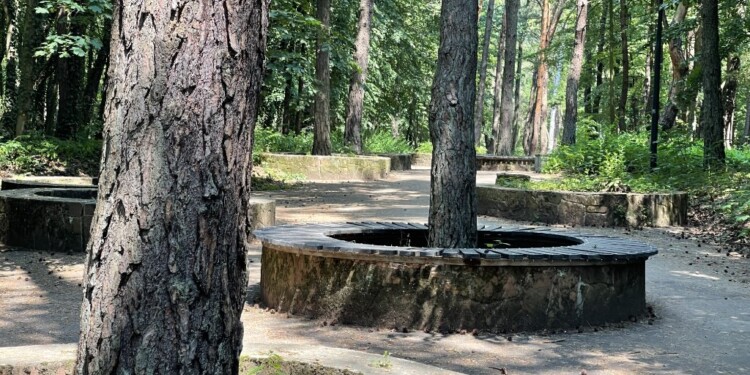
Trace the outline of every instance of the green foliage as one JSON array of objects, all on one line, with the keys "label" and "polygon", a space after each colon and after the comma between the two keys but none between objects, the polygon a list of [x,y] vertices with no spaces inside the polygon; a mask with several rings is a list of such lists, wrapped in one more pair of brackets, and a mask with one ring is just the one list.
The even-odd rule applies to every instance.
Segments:
[{"label": "green foliage", "polygon": [[432,153],[432,143],[428,141],[424,142],[419,143],[417,149],[416,147],[416,152],[419,153]]},{"label": "green foliage", "polygon": [[32,136],[24,136],[0,143],[0,172],[18,174],[55,175],[97,175],[101,154],[101,141],[91,140],[60,140],[52,137]]},{"label": "green foliage", "polygon": [[364,147],[365,153],[373,154],[390,153],[411,153],[413,149],[408,143],[407,141],[399,137],[394,137],[389,131],[377,131],[372,134],[364,138]]},{"label": "green foliage", "polygon": [[372,361],[368,364],[371,367],[379,368],[384,369],[391,369],[393,365],[390,357],[390,353],[386,350],[383,354],[382,358]]},{"label": "green foliage", "polygon": [[[279,152],[299,154],[307,154],[311,153],[314,136],[311,131],[304,131],[299,134],[283,134],[274,130],[256,127],[254,135],[254,158],[261,152]],[[352,152],[344,145],[342,132],[337,131],[331,132],[331,137],[333,152],[347,154]]]},{"label": "green foliage", "polygon": [[[84,1],[64,0],[47,0],[41,2],[39,7],[35,8],[36,13],[42,16],[54,14],[64,15],[68,22],[76,22],[82,24],[94,23],[99,19],[112,17],[112,2],[105,0],[88,0]],[[92,49],[98,51],[104,45],[98,36],[90,35],[57,34],[56,28],[52,27],[44,42],[35,50],[34,57],[48,57],[56,55],[65,59],[72,55],[83,57]]]}]

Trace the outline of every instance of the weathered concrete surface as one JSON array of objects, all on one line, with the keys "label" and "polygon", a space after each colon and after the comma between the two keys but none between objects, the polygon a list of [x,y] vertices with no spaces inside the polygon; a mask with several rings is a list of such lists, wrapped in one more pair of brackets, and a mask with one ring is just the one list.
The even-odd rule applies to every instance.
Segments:
[{"label": "weathered concrete surface", "polygon": [[427,167],[427,168],[431,167],[431,163],[432,155],[429,153],[415,153],[411,154],[411,165],[417,167]]},{"label": "weathered concrete surface", "polygon": [[655,194],[571,192],[517,189],[494,186],[477,186],[478,214],[505,218],[515,220],[579,226],[622,226],[639,227],[643,226],[664,227],[684,225],[687,221],[688,198],[686,193],[675,193]]},{"label": "weathered concrete surface", "polygon": [[376,156],[382,157],[386,157],[390,159],[390,171],[406,171],[411,170],[412,162],[412,154],[379,154]]},{"label": "weathered concrete surface", "polygon": [[381,262],[328,257],[294,253],[280,247],[264,244],[262,259],[261,287],[263,302],[278,311],[347,324],[385,328],[449,331],[478,329],[497,332],[573,328],[583,325],[621,321],[645,314],[645,269],[643,260],[628,264],[566,266],[562,265],[534,266],[478,266],[439,264],[409,264],[385,259]]},{"label": "weathered concrete surface", "polygon": [[522,171],[533,172],[535,169],[535,157],[529,157],[500,156],[492,155],[477,155],[477,170],[482,171]]},{"label": "weathered concrete surface", "polygon": [[253,217],[251,230],[273,226],[276,224],[276,205],[275,200],[266,198],[252,197],[249,202],[249,214]]},{"label": "weathered concrete surface", "polygon": [[31,188],[95,188],[98,182],[98,178],[92,177],[79,177],[57,176],[16,176],[12,178],[4,179],[0,182],[0,190],[26,189]]},{"label": "weathered concrete surface", "polygon": [[344,156],[340,155],[324,156],[266,153],[260,153],[261,164],[264,168],[277,170],[290,174],[303,176],[309,181],[374,180],[384,179],[390,171],[390,158],[369,156]]}]

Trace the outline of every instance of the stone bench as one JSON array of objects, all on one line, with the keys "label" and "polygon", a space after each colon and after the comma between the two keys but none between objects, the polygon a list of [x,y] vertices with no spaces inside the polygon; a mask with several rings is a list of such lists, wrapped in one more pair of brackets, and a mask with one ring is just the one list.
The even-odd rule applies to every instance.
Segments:
[{"label": "stone bench", "polygon": [[588,324],[622,321],[645,312],[645,260],[657,252],[652,246],[619,238],[574,233],[553,228],[515,227],[486,227],[479,230],[480,248],[462,249],[426,248],[427,227],[420,223],[362,223],[295,225],[279,226],[255,231],[263,246],[261,266],[261,296],[266,305],[279,311],[348,324],[389,328],[443,331],[470,330],[511,331],[568,328]]}]

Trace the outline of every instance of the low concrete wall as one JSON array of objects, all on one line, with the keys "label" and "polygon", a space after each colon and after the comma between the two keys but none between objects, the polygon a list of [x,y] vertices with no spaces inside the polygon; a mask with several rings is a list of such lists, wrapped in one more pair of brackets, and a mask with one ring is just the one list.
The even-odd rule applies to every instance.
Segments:
[{"label": "low concrete wall", "polygon": [[83,188],[95,188],[98,182],[98,178],[90,177],[78,177],[56,176],[19,176],[9,179],[3,179],[0,182],[0,190],[28,189],[31,188],[72,188],[76,189]]},{"label": "low concrete wall", "polygon": [[[0,243],[10,246],[28,249],[58,252],[85,252],[90,235],[90,228],[96,204],[97,189],[41,189],[23,189],[0,191]],[[251,230],[268,227],[275,225],[275,203],[274,199],[258,198],[251,198],[249,204],[250,215],[253,217]]]},{"label": "low concrete wall", "polygon": [[431,167],[431,161],[432,157],[431,153],[415,153],[411,154],[411,165],[415,167]]},{"label": "low concrete wall", "polygon": [[404,171],[411,170],[412,162],[412,154],[379,154],[376,156],[382,157],[386,157],[390,159],[390,171]]},{"label": "low concrete wall", "polygon": [[287,173],[301,175],[310,180],[336,181],[341,180],[376,180],[385,178],[390,170],[390,158],[367,156],[347,156],[339,155],[325,156],[267,153],[260,153],[261,167],[270,168]]},{"label": "low concrete wall", "polygon": [[641,226],[664,227],[686,225],[687,219],[688,197],[686,193],[644,194],[599,192],[595,193],[513,189],[494,186],[478,186],[478,214],[500,217],[515,220],[579,226]]},{"label": "low concrete wall", "polygon": [[476,155],[477,162],[476,166],[478,171],[520,171],[533,172],[537,169],[535,167],[537,158],[533,157],[496,156],[494,155]]}]

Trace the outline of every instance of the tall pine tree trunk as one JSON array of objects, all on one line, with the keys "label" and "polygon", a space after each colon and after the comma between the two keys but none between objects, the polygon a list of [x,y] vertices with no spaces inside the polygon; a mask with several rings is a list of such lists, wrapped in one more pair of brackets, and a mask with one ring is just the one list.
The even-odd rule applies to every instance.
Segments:
[{"label": "tall pine tree trunk", "polygon": [[518,13],[520,5],[520,0],[506,0],[505,9],[505,24],[506,46],[504,58],[504,66],[502,82],[502,94],[500,108],[500,132],[498,138],[498,146],[495,154],[508,156],[512,155],[514,143],[513,134],[513,123],[515,115],[514,98],[514,88],[517,77],[515,77],[517,46],[518,42]]},{"label": "tall pine tree trunk", "polygon": [[583,51],[585,44],[587,27],[588,9],[588,0],[577,0],[577,18],[573,53],[567,79],[564,119],[562,142],[565,145],[572,145],[576,143],[576,137],[578,106],[578,88],[583,62]]},{"label": "tall pine tree trunk", "polygon": [[548,66],[546,54],[549,46],[550,12],[549,0],[541,0],[541,17],[540,40],[538,58],[538,62],[535,85],[536,97],[532,111],[529,142],[527,155],[533,155],[542,152],[541,141],[541,133],[545,122],[547,107]]},{"label": "tall pine tree trunk", "polygon": [[320,22],[322,27],[318,34],[316,45],[316,90],[314,104],[314,136],[312,152],[313,155],[330,155],[332,151],[332,146],[330,136],[330,55],[328,44],[330,33],[330,0],[317,0],[317,18]]},{"label": "tall pine tree trunk", "polygon": [[707,168],[713,166],[723,165],[725,160],[723,114],[721,95],[721,59],[719,53],[719,29],[718,0],[703,0],[700,12],[703,30],[702,39],[703,53],[701,54],[703,74],[703,89],[704,97],[701,118],[701,126],[704,137],[704,164]]},{"label": "tall pine tree trunk", "polygon": [[2,88],[4,99],[5,111],[0,119],[0,126],[4,127],[4,132],[8,134],[14,134],[17,120],[15,106],[17,94],[17,41],[18,37],[17,22],[17,9],[15,1],[8,1],[3,3],[7,21],[5,38],[2,42],[5,48],[0,63],[4,62],[4,83]]},{"label": "tall pine tree trunk", "polygon": [[352,147],[353,151],[358,154],[362,153],[361,127],[363,114],[364,86],[367,74],[373,6],[373,0],[360,0],[358,28],[355,44],[354,60],[357,67],[353,73],[350,81],[349,94],[349,98],[347,110],[345,130],[345,142]]},{"label": "tall pine tree trunk", "polygon": [[750,141],[750,95],[748,95],[746,101],[746,106],[745,119],[743,131],[743,136],[742,143],[743,145],[747,145]]},{"label": "tall pine tree trunk", "polygon": [[602,56],[604,52],[606,37],[607,14],[606,9],[602,9],[599,22],[597,50],[596,85],[592,109],[592,113],[599,114],[601,110],[601,100],[603,96],[603,80],[605,64]]},{"label": "tall pine tree trunk", "polygon": [[519,121],[518,121],[520,110],[520,92],[523,69],[523,44],[525,37],[522,33],[518,39],[518,51],[516,59],[516,66],[515,83],[513,100],[514,104],[512,124],[513,134],[512,132],[511,150],[514,150],[518,140],[519,130]]},{"label": "tall pine tree trunk", "polygon": [[[92,117],[97,113],[96,101],[101,91],[101,83],[109,61],[110,43],[111,36],[110,35],[112,24],[111,19],[105,19],[104,26],[105,31],[103,41],[103,46],[96,54],[96,58],[87,72],[86,84],[84,91],[82,108],[83,124],[87,124],[91,122]],[[102,96],[101,100],[105,100]]]},{"label": "tall pine tree trunk", "polygon": [[18,65],[20,69],[17,93],[17,98],[15,104],[16,115],[15,134],[17,136],[24,134],[30,124],[35,118],[33,110],[34,81],[36,77],[36,65],[34,61],[34,49],[37,45],[37,38],[39,34],[38,17],[35,11],[37,4],[37,0],[27,0],[24,4],[24,16],[20,28],[20,43],[18,47]]},{"label": "tall pine tree trunk", "polygon": [[506,40],[505,13],[501,27],[501,28],[498,34],[498,40],[495,75],[493,98],[493,111],[491,131],[491,141],[488,150],[489,154],[497,154],[498,145],[500,134],[500,110],[502,95],[501,89],[503,82],[503,62]]},{"label": "tall pine tree trunk", "polygon": [[436,71],[433,83],[429,115],[430,135],[433,146],[432,159],[428,246],[433,247],[460,248],[471,248],[477,245],[476,156],[474,140],[473,113],[475,100],[477,57],[477,0],[442,0],[440,27],[440,41]]},{"label": "tall pine tree trunk", "polygon": [[[480,73],[479,84],[477,93],[476,106],[474,115],[475,133],[475,144],[479,146],[484,126],[484,110],[485,88],[489,51],[493,21],[494,7],[494,0],[489,0],[486,16],[481,63],[480,66]],[[488,151],[492,154],[492,149]]]},{"label": "tall pine tree trunk", "polygon": [[206,2],[197,1],[137,3],[118,0],[115,5],[114,23],[102,162],[97,204],[88,245],[76,370],[76,374],[237,374],[243,333],[240,317],[247,293],[246,250],[253,220],[248,209],[252,163],[252,139],[259,102],[268,18],[268,1],[249,2],[237,0]]},{"label": "tall pine tree trunk", "polygon": [[630,62],[628,42],[628,30],[629,20],[627,0],[620,0],[620,14],[621,58],[621,67],[622,71],[621,76],[622,79],[618,110],[618,115],[619,119],[618,126],[620,132],[624,132],[628,130],[627,121],[627,109],[630,81]]},{"label": "tall pine tree trunk", "polygon": [[[673,37],[669,40],[669,51],[672,68],[672,82],[669,91],[668,100],[666,104],[659,120],[660,127],[664,130],[668,130],[674,127],[679,110],[679,106],[678,102],[685,85],[685,80],[690,72],[689,65],[685,58],[683,48],[683,43],[680,30],[676,30]],[[670,29],[675,30],[684,22],[687,14],[689,3],[685,2],[680,2],[677,7]]]}]

